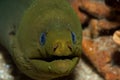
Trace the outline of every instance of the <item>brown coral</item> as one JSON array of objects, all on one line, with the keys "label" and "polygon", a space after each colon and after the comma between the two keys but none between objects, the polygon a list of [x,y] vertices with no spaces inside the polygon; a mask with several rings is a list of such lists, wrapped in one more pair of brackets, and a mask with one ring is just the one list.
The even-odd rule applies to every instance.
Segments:
[{"label": "brown coral", "polygon": [[[119,46],[120,42],[119,34],[120,34],[118,31],[120,28],[120,12],[117,11],[118,8],[113,10],[114,9],[107,5],[106,5],[103,0],[73,0],[73,5],[72,3],[73,8],[76,12],[77,14],[81,21],[82,19],[83,31],[83,40],[82,44],[84,55],[87,56],[87,57],[93,65],[98,71],[101,74],[105,77],[105,80],[120,80],[120,53],[119,55],[120,51],[118,50],[120,50]],[[84,15],[87,16],[88,17],[84,18]],[[79,15],[82,13],[83,15]],[[84,23],[86,24],[88,25],[84,25]],[[118,4],[117,6],[119,6]],[[75,1],[77,2],[74,2]]]},{"label": "brown coral", "polygon": [[85,14],[79,10],[81,4],[80,0],[73,0],[71,3],[72,6],[74,10],[77,14],[79,19],[80,19],[80,21],[82,24],[86,22],[89,18],[88,15]]},{"label": "brown coral", "polygon": [[97,69],[105,78],[107,80],[120,80],[120,67],[119,69],[120,64],[119,62],[120,60],[116,60],[116,58],[120,58],[120,54],[116,53],[120,51],[119,50],[118,44],[117,46],[112,39],[112,37],[101,37],[94,40],[92,40],[85,38],[83,40],[82,45],[84,54],[86,55]]}]

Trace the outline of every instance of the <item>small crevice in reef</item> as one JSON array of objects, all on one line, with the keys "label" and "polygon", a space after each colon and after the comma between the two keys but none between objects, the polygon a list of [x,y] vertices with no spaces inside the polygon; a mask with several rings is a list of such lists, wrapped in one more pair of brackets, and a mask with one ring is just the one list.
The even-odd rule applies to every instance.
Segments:
[{"label": "small crevice in reef", "polygon": [[120,67],[120,51],[116,51],[112,56],[112,65],[115,66]]}]

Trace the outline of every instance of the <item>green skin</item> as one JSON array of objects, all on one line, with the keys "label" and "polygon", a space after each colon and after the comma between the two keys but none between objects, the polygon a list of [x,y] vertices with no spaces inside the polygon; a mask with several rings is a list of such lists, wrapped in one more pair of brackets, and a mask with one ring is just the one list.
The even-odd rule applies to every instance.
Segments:
[{"label": "green skin", "polygon": [[[76,15],[72,9],[69,3],[65,0],[14,0],[1,0],[0,3],[0,43],[7,48],[11,55],[18,68],[24,73],[35,80],[49,80],[63,76],[65,76],[69,74],[73,70],[77,63],[79,59],[81,52],[81,41],[82,36],[81,25]],[[44,45],[40,45],[40,36],[44,31],[46,34],[46,40]],[[74,44],[72,40],[71,32],[74,32],[76,37],[76,41]]]}]

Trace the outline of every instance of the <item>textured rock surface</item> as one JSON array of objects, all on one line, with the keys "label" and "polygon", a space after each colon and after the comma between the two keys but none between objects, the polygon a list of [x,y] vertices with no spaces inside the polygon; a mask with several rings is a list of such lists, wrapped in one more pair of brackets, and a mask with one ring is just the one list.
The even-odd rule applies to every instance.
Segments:
[{"label": "textured rock surface", "polygon": [[0,52],[0,80],[14,80],[14,78],[11,74],[11,69],[12,71],[11,66],[11,65],[6,63],[6,61],[3,56],[2,52]]},{"label": "textured rock surface", "polygon": [[0,47],[0,80],[14,80],[14,77],[11,75],[12,73],[13,68],[12,61],[9,56],[9,54],[5,54],[8,52],[1,46]]}]

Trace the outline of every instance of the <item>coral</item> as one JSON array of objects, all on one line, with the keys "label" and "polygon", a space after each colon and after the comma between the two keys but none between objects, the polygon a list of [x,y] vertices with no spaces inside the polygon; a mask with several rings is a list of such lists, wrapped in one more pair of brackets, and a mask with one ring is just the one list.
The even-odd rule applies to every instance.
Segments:
[{"label": "coral", "polygon": [[[106,80],[120,80],[120,47],[120,30],[119,32],[120,26],[120,1],[118,0],[105,0],[105,2],[102,0],[75,0],[76,5],[74,6],[73,4],[73,10],[74,8],[77,14],[78,14],[81,21],[83,26],[83,36],[82,49],[83,53],[97,70],[105,79]],[[81,14],[87,16],[87,19],[81,19],[82,18],[80,14]],[[78,9],[79,7],[79,11]]]}]

